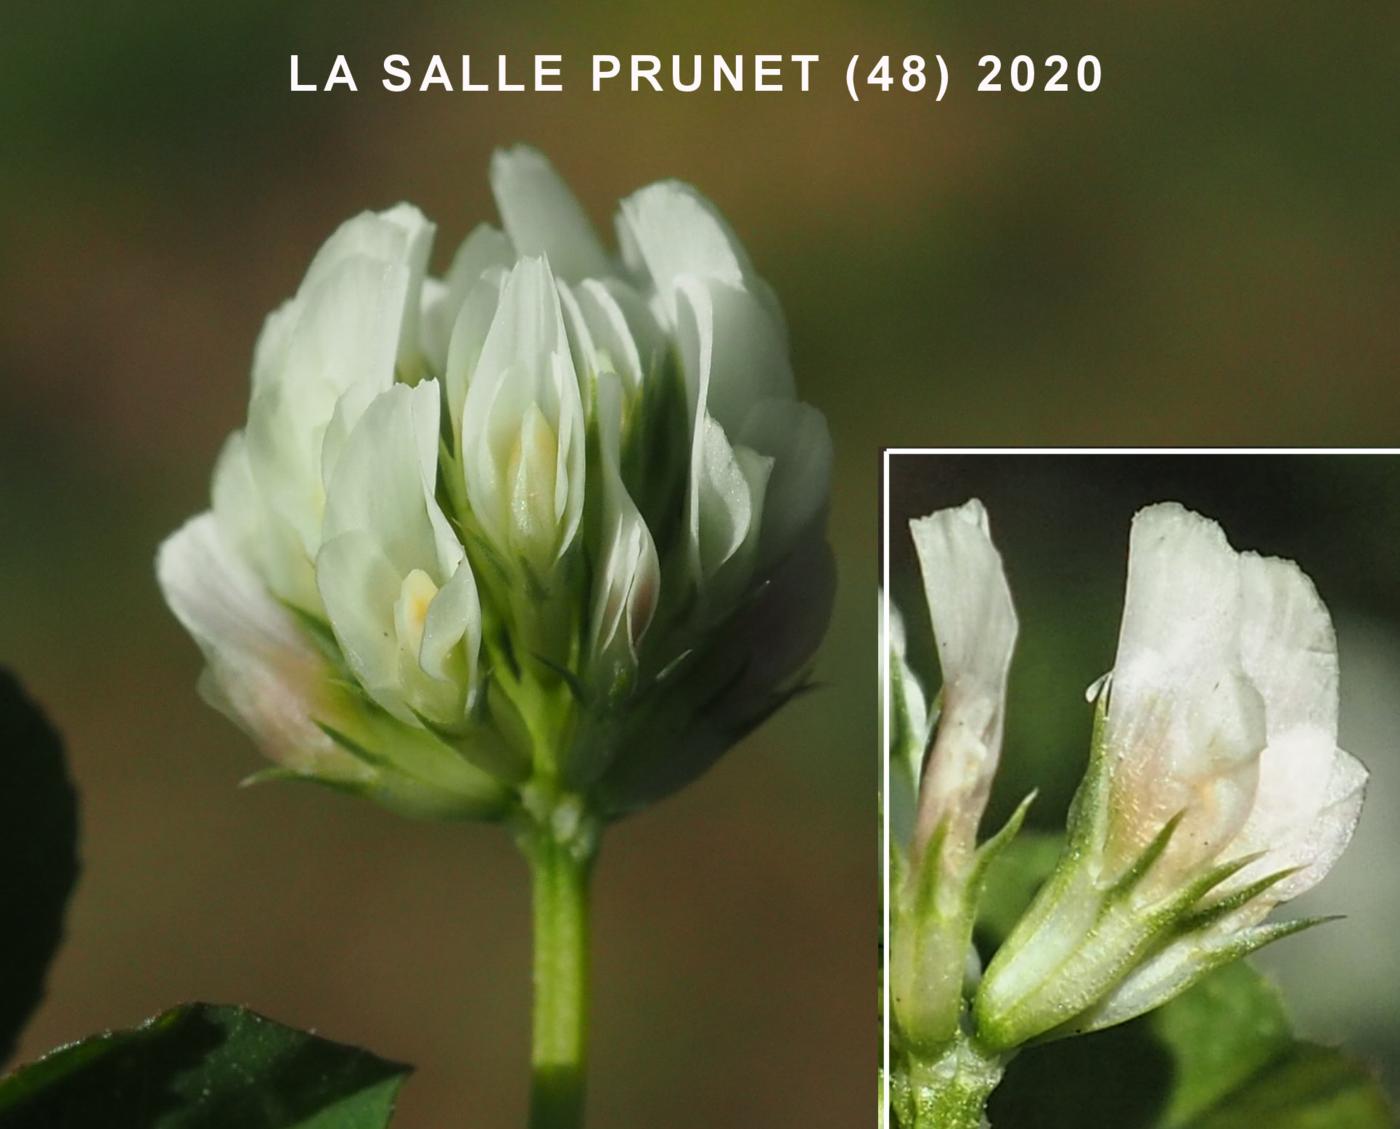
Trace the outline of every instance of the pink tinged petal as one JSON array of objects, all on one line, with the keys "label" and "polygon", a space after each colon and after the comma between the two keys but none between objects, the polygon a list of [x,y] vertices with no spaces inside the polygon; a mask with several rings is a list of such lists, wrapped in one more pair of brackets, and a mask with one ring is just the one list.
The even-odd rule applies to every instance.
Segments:
[{"label": "pink tinged petal", "polygon": [[911,522],[910,526],[918,558],[937,645],[943,681],[942,710],[932,750],[922,775],[914,851],[919,853],[940,825],[946,825],[952,857],[965,861],[975,847],[976,830],[987,801],[1001,750],[1007,681],[1018,625],[1001,559],[991,540],[986,512],[979,501],[974,500]]},{"label": "pink tinged petal", "polygon": [[1157,872],[1164,875],[1209,859],[1226,846],[1242,826],[1252,804],[1265,735],[1264,701],[1246,675],[1240,654],[1241,594],[1239,559],[1216,524],[1172,503],[1142,510],[1133,521],[1124,612],[1111,685],[1105,739],[1111,767],[1110,867],[1126,864],[1142,850],[1174,815],[1186,813]]},{"label": "pink tinged petal", "polygon": [[337,713],[329,680],[334,676],[326,661],[306,639],[290,613],[270,596],[254,573],[230,547],[213,513],[207,512],[190,520],[160,546],[156,574],[168,605],[202,650],[207,662],[211,701],[251,734],[269,758],[294,771],[345,782],[364,782],[372,775],[366,767],[332,742],[316,723],[334,724]]}]

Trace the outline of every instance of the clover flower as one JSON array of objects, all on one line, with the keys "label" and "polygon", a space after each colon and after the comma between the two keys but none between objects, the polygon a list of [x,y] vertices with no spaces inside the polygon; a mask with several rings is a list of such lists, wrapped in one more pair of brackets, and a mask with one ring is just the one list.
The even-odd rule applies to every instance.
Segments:
[{"label": "clover flower", "polygon": [[1218,525],[1173,503],[1141,510],[1133,522],[1124,612],[1114,670],[1090,690],[1098,712],[1091,762],[1071,813],[1068,844],[1058,867],[987,969],[976,998],[977,1036],[984,1046],[1002,1051],[1036,1037],[1103,1028],[1157,1007],[1212,969],[1313,922],[1265,922],[1268,912],[1319,882],[1343,852],[1358,819],[1366,780],[1365,768],[1337,747],[1338,665],[1332,622],[1311,581],[1293,562],[1234,552]]},{"label": "clover flower", "polygon": [[902,1043],[926,1052],[950,1041],[958,1031],[977,900],[986,863],[1020,826],[1020,811],[1002,833],[979,849],[977,835],[1001,751],[1009,666],[1019,628],[999,555],[993,545],[986,510],[975,499],[960,507],[942,510],[910,523],[937,647],[942,680],[935,736],[928,746],[929,726],[923,691],[905,661],[903,622],[892,613],[889,658],[891,729],[898,762],[893,777],[917,779],[917,810],[912,820],[892,810],[892,821],[901,826],[896,878],[892,880],[892,925],[890,969],[893,1018]]},{"label": "clover flower", "polygon": [[318,251],[295,295],[270,315],[255,347],[247,424],[227,441],[214,472],[213,505],[162,544],[157,571],[168,604],[205,653],[205,694],[253,735],[280,774],[335,784],[414,815],[495,817],[524,808],[549,812],[573,802],[606,820],[682,786],[791,695],[828,621],[833,575],[824,533],[831,453],[825,419],[796,398],[783,314],[723,217],[692,188],[670,181],[644,188],[623,202],[617,218],[620,256],[606,250],[571,192],[539,153],[522,148],[496,154],[490,173],[504,231],[482,224],[466,238],[443,279],[426,274],[435,227],[409,204],[347,220]]}]

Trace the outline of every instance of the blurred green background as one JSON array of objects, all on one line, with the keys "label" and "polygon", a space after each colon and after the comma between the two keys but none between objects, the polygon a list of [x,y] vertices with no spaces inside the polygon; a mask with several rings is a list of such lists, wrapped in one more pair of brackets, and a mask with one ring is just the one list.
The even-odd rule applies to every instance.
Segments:
[{"label": "blurred green background", "polygon": [[937,663],[907,520],[977,496],[985,502],[1018,611],[1020,634],[1011,675],[1004,756],[983,827],[998,827],[1027,792],[1040,789],[1029,824],[1058,831],[1087,759],[1092,715],[1083,690],[1113,666],[1127,567],[1128,532],[1134,511],[1155,501],[1174,500],[1220,522],[1234,547],[1294,559],[1313,579],[1337,626],[1341,681],[1340,744],[1367,764],[1371,774],[1363,817],[1347,852],[1322,884],[1278,912],[1279,917],[1345,914],[1345,918],[1262,951],[1254,961],[1279,979],[1303,1035],[1352,1047],[1378,1066],[1392,1094],[1400,1089],[1400,957],[1392,940],[1400,929],[1400,874],[1395,863],[1400,834],[1400,530],[1400,455],[940,455],[895,454],[890,459],[891,591],[908,621],[912,660],[930,688],[937,687]]},{"label": "blurred green background", "polygon": [[[685,794],[615,831],[599,871],[593,1115],[604,1126],[859,1125],[873,1110],[877,893],[874,627],[880,446],[899,443],[1387,442],[1400,415],[1395,125],[1400,12],[1391,0],[1291,9],[1255,0],[951,4],[775,0],[771,3],[334,6],[329,0],[125,6],[73,1],[8,8],[0,48],[0,520],[0,657],[16,664],[65,729],[85,803],[85,873],[46,1002],[23,1053],[193,997],[233,1000],[421,1064],[402,1105],[405,1129],[519,1125],[523,1108],[527,929],[523,869],[496,830],[412,827],[332,795],[290,788],[232,789],[259,761],[245,740],[195,699],[196,652],[157,600],[150,562],[158,539],[206,502],[207,474],[223,435],[242,422],[252,342],[265,312],[292,290],[319,241],[349,213],[409,198],[440,222],[438,268],[457,239],[491,212],[484,167],[494,146],[527,139],[550,153],[601,224],[620,195],[661,175],[692,180],[721,205],[786,303],[803,393],[829,413],[838,451],[832,527],[845,583],[818,675],[826,689],[794,706]],[[586,93],[535,95],[385,94],[368,75],[391,51],[443,54],[770,51],[824,56],[812,94],[711,95]],[[1100,55],[1104,87],[1093,96],[972,92],[979,55]],[[947,101],[897,93],[850,104],[838,79],[846,56],[939,51],[955,70]],[[289,95],[288,53],[315,69],[345,51],[362,77],[361,94]]]}]

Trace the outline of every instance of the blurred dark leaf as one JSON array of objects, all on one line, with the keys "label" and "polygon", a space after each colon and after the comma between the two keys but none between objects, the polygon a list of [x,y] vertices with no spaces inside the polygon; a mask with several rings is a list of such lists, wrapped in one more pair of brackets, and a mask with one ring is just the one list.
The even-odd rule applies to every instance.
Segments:
[{"label": "blurred dark leaf", "polygon": [[994,1129],[1084,1129],[1089,1126],[1117,1129],[1157,1129],[1159,1113],[1167,1104],[1173,1081],[1173,1065],[1169,1053],[1145,1022],[1135,1021],[1108,1030],[1025,1049],[1011,1062],[1001,1086],[994,1092],[987,1112]]},{"label": "blurred dark leaf", "polygon": [[1214,1108],[1184,1125],[1184,1129],[1329,1129],[1391,1129],[1395,1120],[1378,1081],[1371,1070],[1339,1050],[1302,1042]]},{"label": "blurred dark leaf", "polygon": [[1390,1129],[1394,1118],[1377,1078],[1365,1066],[1341,1051],[1295,1040],[1277,989],[1242,961],[1218,971],[1158,1012],[1109,1030],[1027,1049],[1010,1064],[1005,1081],[994,1095],[988,1111],[995,1129],[1069,1129],[1090,1124],[1123,1129]]},{"label": "blurred dark leaf", "polygon": [[393,1113],[397,1092],[410,1069],[363,1051],[282,1026],[249,1011],[231,1007],[195,1004],[172,1009],[132,1030],[104,1033],[55,1051],[0,1082],[0,1125],[5,1129],[53,1129],[58,1126],[113,1129],[384,1129]]},{"label": "blurred dark leaf", "polygon": [[988,868],[985,888],[978,905],[977,935],[979,949],[987,958],[1002,943],[1052,870],[1059,855],[1062,841],[1059,835],[1024,829],[995,858]]},{"label": "blurred dark leaf", "polygon": [[1170,1105],[1162,1118],[1168,1126],[1191,1124],[1191,1119],[1207,1111],[1292,1048],[1294,1042],[1285,1008],[1276,988],[1245,963],[1236,963],[1203,980],[1196,988],[1156,1012],[1150,1021],[1159,1039],[1173,1054],[1176,1076]]},{"label": "blurred dark leaf", "polygon": [[0,858],[5,859],[5,927],[0,933],[0,1064],[12,1055],[21,1029],[42,997],[45,972],[61,938],[65,907],[77,877],[77,799],[66,772],[61,740],[9,671],[0,667],[0,756],[3,760],[5,783],[0,789]]},{"label": "blurred dark leaf", "polygon": [[1388,1129],[1394,1123],[1378,1079],[1366,1067],[1341,1051],[1294,1040],[1281,998],[1273,985],[1243,962],[1222,969],[1150,1017],[1151,1025],[1174,1059],[1175,1077],[1170,1102],[1159,1123],[1166,1129]]}]

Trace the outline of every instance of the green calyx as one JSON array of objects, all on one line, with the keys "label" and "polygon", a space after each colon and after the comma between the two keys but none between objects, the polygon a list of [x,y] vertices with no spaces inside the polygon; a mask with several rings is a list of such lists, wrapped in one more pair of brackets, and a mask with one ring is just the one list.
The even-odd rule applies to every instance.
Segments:
[{"label": "green calyx", "polygon": [[969,864],[959,868],[956,855],[948,842],[946,823],[937,828],[912,868],[906,870],[901,862],[892,878],[893,893],[890,968],[894,1038],[913,1055],[937,1056],[958,1037],[965,1007],[964,992],[968,971],[976,962],[971,936],[991,863],[1018,834],[1035,793],[1025,798],[1001,830],[973,853]]}]

